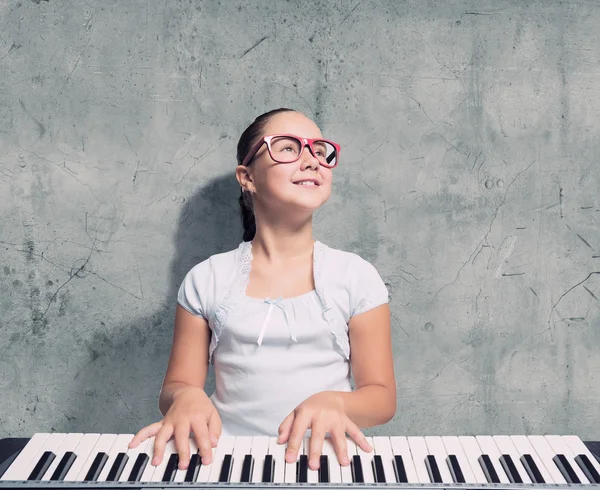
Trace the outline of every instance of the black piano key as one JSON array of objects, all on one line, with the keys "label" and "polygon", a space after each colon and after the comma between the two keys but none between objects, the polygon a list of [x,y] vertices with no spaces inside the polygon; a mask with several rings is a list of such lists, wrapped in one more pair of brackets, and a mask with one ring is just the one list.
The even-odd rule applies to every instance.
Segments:
[{"label": "black piano key", "polygon": [[508,477],[511,483],[524,483],[510,455],[506,454],[502,454],[500,458],[500,462]]},{"label": "black piano key", "polygon": [[533,483],[541,484],[546,483],[534,460],[530,454],[523,454],[520,459],[527,472]]},{"label": "black piano key", "polygon": [[70,451],[65,453],[59,464],[49,480],[56,481],[63,481],[67,474],[77,457],[75,453]]},{"label": "black piano key", "polygon": [[56,457],[54,453],[50,451],[45,451],[34,468],[30,474],[28,478],[29,481],[36,480],[41,480],[48,469]]},{"label": "black piano key", "polygon": [[451,474],[455,483],[465,483],[465,479],[463,473],[456,456],[452,454],[453,455],[448,455],[447,459],[447,463]]},{"label": "black piano key", "polygon": [[590,460],[585,454],[581,454],[577,456],[576,455],[575,460],[585,475],[591,483],[600,483],[600,476]]},{"label": "black piano key", "polygon": [[179,455],[176,453],[172,453],[169,458],[168,462],[166,466],[165,471],[161,480],[163,482],[171,482],[173,481],[178,468],[179,460]]},{"label": "black piano key", "polygon": [[194,453],[191,457],[190,462],[184,480],[186,482],[196,482],[198,474],[200,469],[201,463],[201,458],[198,453]]},{"label": "black piano key", "polygon": [[394,455],[394,466],[396,477],[398,483],[408,483],[408,480],[402,457],[401,455]]},{"label": "black piano key", "polygon": [[569,462],[563,454],[556,454],[553,458],[554,462],[565,479],[567,483],[574,484],[580,484],[581,482],[579,478],[573,469]]},{"label": "black piano key", "polygon": [[374,474],[375,482],[378,483],[384,483],[386,482],[384,469],[382,460],[380,455],[374,455],[372,461],[373,470]]},{"label": "black piano key", "polygon": [[320,460],[318,472],[318,479],[319,483],[330,483],[330,472],[328,460],[328,455],[321,455]]},{"label": "black piano key", "polygon": [[359,455],[353,455],[351,462],[353,481],[355,483],[364,483],[364,477],[362,465],[361,460]]},{"label": "black piano key", "polygon": [[251,454],[247,454],[244,458],[241,475],[240,482],[245,483],[250,482],[254,465],[254,459]]},{"label": "black piano key", "polygon": [[308,479],[308,455],[300,455],[297,463],[296,482],[299,483],[307,483]]},{"label": "black piano key", "polygon": [[427,455],[425,459],[425,463],[429,476],[431,483],[443,483],[442,478],[436,461],[434,455]]},{"label": "black piano key", "polygon": [[108,459],[108,455],[103,452],[99,452],[96,456],[89,470],[84,479],[84,481],[97,481],[100,474]]},{"label": "black piano key", "polygon": [[264,483],[269,483],[273,482],[274,474],[274,463],[273,456],[269,454],[265,456],[262,477],[261,481]]},{"label": "black piano key", "polygon": [[224,458],[222,466],[220,472],[218,482],[222,483],[225,482],[229,482],[231,476],[231,472],[233,464],[233,458],[232,454],[227,454]]},{"label": "black piano key", "polygon": [[500,483],[500,479],[495,469],[491,460],[487,454],[483,454],[477,459],[483,471],[488,483]]},{"label": "black piano key", "polygon": [[130,474],[127,481],[132,482],[136,482],[140,481],[142,475],[150,459],[148,455],[144,453],[138,454],[138,456]]},{"label": "black piano key", "polygon": [[124,468],[128,461],[129,457],[126,453],[121,452],[117,456],[113,465],[110,470],[106,481],[118,481],[124,469]]}]

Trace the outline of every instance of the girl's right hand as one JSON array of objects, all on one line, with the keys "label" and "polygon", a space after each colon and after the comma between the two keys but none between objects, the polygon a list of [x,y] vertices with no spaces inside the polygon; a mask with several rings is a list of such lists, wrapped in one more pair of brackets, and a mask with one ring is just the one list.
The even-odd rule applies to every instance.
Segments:
[{"label": "girl's right hand", "polygon": [[179,457],[179,469],[184,470],[189,466],[190,454],[189,433],[193,433],[201,457],[202,463],[206,465],[212,463],[212,448],[216,447],[222,430],[222,421],[212,402],[203,389],[191,386],[179,389],[173,397],[173,402],[163,420],[145,427],[138,432],[129,444],[129,448],[135,448],[143,441],[154,436],[154,452],[151,464],[155,466],[159,465],[164,455],[166,443],[174,436],[175,444]]}]

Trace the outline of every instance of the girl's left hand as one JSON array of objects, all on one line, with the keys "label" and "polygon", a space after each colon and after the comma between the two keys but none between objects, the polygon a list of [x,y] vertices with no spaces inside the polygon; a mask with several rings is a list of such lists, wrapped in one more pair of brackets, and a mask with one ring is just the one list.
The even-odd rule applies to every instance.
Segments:
[{"label": "girl's left hand", "polygon": [[309,460],[310,469],[315,470],[319,468],[319,461],[326,435],[329,431],[340,465],[346,466],[350,463],[347,451],[346,433],[365,451],[370,452],[372,448],[359,428],[346,414],[343,399],[335,392],[327,391],[318,393],[308,398],[294,409],[284,420],[280,426],[278,442],[283,445],[287,440],[287,448],[285,458],[286,462],[291,463],[297,460],[299,448],[307,430],[311,429]]}]

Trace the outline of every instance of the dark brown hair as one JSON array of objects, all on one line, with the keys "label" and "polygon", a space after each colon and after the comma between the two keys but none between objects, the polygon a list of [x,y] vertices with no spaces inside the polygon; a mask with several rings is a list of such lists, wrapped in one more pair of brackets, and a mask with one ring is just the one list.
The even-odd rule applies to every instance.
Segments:
[{"label": "dark brown hair", "polygon": [[[240,137],[237,147],[237,161],[239,166],[248,153],[263,135],[264,127],[272,116],[282,112],[297,112],[292,109],[284,108],[279,108],[260,115],[246,128]],[[254,238],[256,231],[256,225],[250,192],[246,192],[242,190],[239,200],[242,222],[244,228],[243,241],[250,241]],[[246,166],[250,166],[254,160],[253,158]]]}]

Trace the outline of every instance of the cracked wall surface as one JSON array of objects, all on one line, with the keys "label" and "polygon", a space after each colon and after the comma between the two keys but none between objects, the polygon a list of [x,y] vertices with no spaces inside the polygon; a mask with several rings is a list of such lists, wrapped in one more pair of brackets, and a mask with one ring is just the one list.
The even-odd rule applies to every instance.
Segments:
[{"label": "cracked wall surface", "polygon": [[[358,253],[376,266],[390,291],[398,401],[397,416],[385,426],[367,430],[368,434],[444,435],[461,434],[573,433],[590,440],[600,440],[597,411],[600,394],[600,138],[599,3],[588,1],[411,1],[373,0],[360,2],[120,1],[70,4],[56,0],[0,0],[0,408],[0,437],[27,436],[39,431],[133,432],[159,418],[157,399],[168,359],[177,288],[188,268],[214,254],[236,248],[241,240],[234,152],[240,133],[258,114],[281,106],[299,109],[315,120],[325,135],[342,145],[340,166],[334,170],[332,198],[314,216],[315,237],[333,247]],[[212,375],[206,390],[215,389]]]}]

